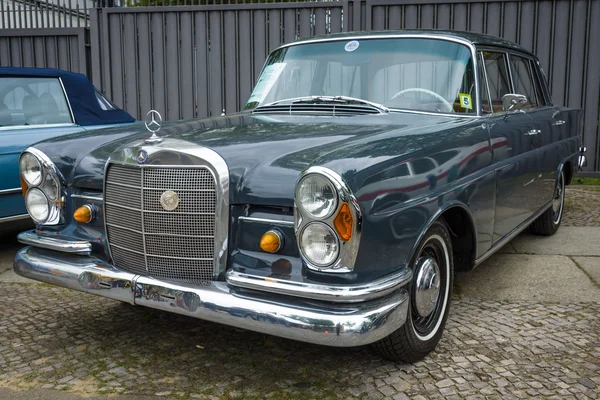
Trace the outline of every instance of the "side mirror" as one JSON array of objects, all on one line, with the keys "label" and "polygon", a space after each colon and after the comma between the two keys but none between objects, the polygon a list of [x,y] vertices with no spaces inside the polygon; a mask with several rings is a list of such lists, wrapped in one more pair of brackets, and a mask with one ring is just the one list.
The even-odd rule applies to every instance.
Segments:
[{"label": "side mirror", "polygon": [[523,109],[528,103],[527,97],[523,95],[510,93],[506,94],[502,97],[502,105],[503,111],[515,111]]}]

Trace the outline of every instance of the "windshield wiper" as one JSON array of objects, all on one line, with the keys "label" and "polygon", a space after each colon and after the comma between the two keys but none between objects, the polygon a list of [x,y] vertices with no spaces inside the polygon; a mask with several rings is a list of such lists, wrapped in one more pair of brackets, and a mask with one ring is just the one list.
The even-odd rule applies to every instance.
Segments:
[{"label": "windshield wiper", "polygon": [[262,107],[267,107],[275,105],[286,104],[309,104],[328,103],[351,104],[365,104],[377,109],[383,113],[388,113],[389,109],[383,105],[362,99],[341,95],[335,96],[316,95],[312,96],[304,96],[280,100],[263,105],[256,106],[256,110]]}]

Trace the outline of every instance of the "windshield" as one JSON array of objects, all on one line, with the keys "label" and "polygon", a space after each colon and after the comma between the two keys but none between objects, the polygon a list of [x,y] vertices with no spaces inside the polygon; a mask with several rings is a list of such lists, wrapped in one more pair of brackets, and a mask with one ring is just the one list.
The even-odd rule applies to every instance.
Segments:
[{"label": "windshield", "polygon": [[381,39],[358,39],[300,44],[276,50],[270,55],[253,92],[246,105],[246,110],[284,100],[310,96],[347,96],[380,104],[389,108],[448,113],[475,113],[475,83],[470,49],[465,45],[441,39],[401,38],[385,38]]}]

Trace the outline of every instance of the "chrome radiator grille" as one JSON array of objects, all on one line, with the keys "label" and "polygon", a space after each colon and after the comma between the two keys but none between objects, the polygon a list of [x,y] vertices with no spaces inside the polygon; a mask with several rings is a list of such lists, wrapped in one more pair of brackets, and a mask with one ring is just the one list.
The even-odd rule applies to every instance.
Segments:
[{"label": "chrome radiator grille", "polygon": [[[215,274],[215,218],[217,199],[214,177],[207,167],[184,168],[170,167],[136,167],[111,164],[107,170],[105,186],[105,218],[108,240],[113,261],[116,267],[129,272],[158,278],[202,284],[212,280]],[[161,195],[166,191],[174,191],[179,196],[179,205],[173,211],[166,211],[161,204]]]}]

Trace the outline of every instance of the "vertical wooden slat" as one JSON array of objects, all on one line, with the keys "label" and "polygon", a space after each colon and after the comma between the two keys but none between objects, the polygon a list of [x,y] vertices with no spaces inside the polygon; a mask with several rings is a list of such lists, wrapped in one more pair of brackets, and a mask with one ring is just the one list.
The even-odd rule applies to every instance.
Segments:
[{"label": "vertical wooden slat", "polygon": [[265,28],[266,20],[266,15],[264,10],[258,10],[253,12],[253,35],[254,57],[253,61],[254,63],[254,81],[257,80],[267,55],[266,41],[266,32]]},{"label": "vertical wooden slat", "polygon": [[588,35],[589,39],[588,44],[586,84],[584,129],[583,142],[587,148],[588,170],[600,171],[600,132],[598,124],[600,117],[600,75],[598,72],[598,65],[600,65],[600,47],[598,44],[598,38],[600,38],[600,24],[596,23],[600,20],[600,2],[592,0],[589,7],[588,24],[590,30]]},{"label": "vertical wooden slat", "polygon": [[482,33],[484,32],[485,15],[484,11],[484,4],[476,3],[471,3],[470,6],[469,30],[473,32]]},{"label": "vertical wooden slat", "polygon": [[138,51],[137,55],[138,59],[139,77],[138,81],[139,103],[139,108],[140,112],[135,116],[140,120],[152,108],[152,89],[153,87],[151,74],[152,58],[152,50],[150,44],[150,39],[151,35],[149,27],[150,18],[148,13],[142,13],[137,15]]},{"label": "vertical wooden slat", "polygon": [[371,21],[371,26],[373,30],[383,30],[387,28],[385,25],[385,12],[386,6],[373,5],[371,15],[372,20]]},{"label": "vertical wooden slat", "polygon": [[[44,47],[45,44],[44,37],[34,37],[33,40],[33,45],[35,53],[35,67],[42,68],[46,67],[46,63]],[[2,56],[1,51],[0,53],[0,59]]]},{"label": "vertical wooden slat", "polygon": [[389,11],[388,24],[389,24],[388,28],[391,29],[401,29],[402,27],[402,15],[401,10],[402,10],[401,6],[397,5],[391,5],[393,6],[389,6]]},{"label": "vertical wooden slat", "polygon": [[166,115],[163,117],[170,120],[176,120],[180,119],[179,110],[180,112],[180,98],[179,100],[180,86],[179,78],[180,74],[179,67],[180,62],[179,55],[179,34],[178,13],[174,12],[169,12],[165,14],[166,31],[165,29],[166,39],[166,58],[164,59],[166,80]]},{"label": "vertical wooden slat", "polygon": [[506,39],[510,41],[517,42],[519,37],[517,37],[519,25],[518,13],[519,3],[509,2],[511,3],[504,3],[504,14],[501,22],[502,26],[503,36]]},{"label": "vertical wooden slat", "polygon": [[140,113],[138,99],[139,94],[137,80],[137,72],[136,63],[137,59],[136,44],[137,40],[131,40],[136,37],[135,14],[123,14],[123,38],[126,38],[123,43],[123,68],[125,85],[124,86],[124,109],[131,114],[139,117]]},{"label": "vertical wooden slat", "polygon": [[501,36],[501,19],[502,7],[500,3],[488,3],[486,11],[486,33],[493,36]]},{"label": "vertical wooden slat", "polygon": [[337,33],[342,32],[342,9],[339,7],[334,7],[330,9],[331,11],[331,32],[329,33]]},{"label": "vertical wooden slat", "polygon": [[407,5],[409,6],[405,6],[405,19],[404,23],[405,23],[404,29],[417,29],[419,26],[418,15],[419,11],[419,7],[415,5]]},{"label": "vertical wooden slat", "polygon": [[[164,118],[166,115],[165,92],[165,70],[163,61],[165,57],[165,53],[164,49],[165,43],[163,14],[157,12],[151,14],[150,21],[152,33],[151,41],[152,61],[152,108],[160,113]],[[146,115],[147,110],[144,110],[142,118]]]},{"label": "vertical wooden slat", "polygon": [[552,65],[551,67],[552,75],[551,79],[553,83],[552,90],[553,101],[557,104],[566,104],[565,94],[566,92],[566,65],[569,60],[568,44],[569,32],[569,22],[570,18],[569,11],[569,3],[564,1],[556,2],[556,10],[554,22],[554,39],[552,43],[553,49]]},{"label": "vertical wooden slat", "polygon": [[209,11],[210,44],[209,67],[210,80],[209,81],[209,96],[210,101],[209,106],[210,115],[214,117],[221,114],[224,106],[223,102],[222,83],[222,73],[223,69],[222,60],[223,58],[221,12],[219,11]]},{"label": "vertical wooden slat", "polygon": [[311,22],[310,24],[311,16],[311,10],[307,8],[301,8],[299,13],[300,15],[300,32],[299,34],[300,38],[306,38],[311,36]]},{"label": "vertical wooden slat", "polygon": [[122,46],[123,44],[121,14],[108,14],[108,25],[110,41],[109,62],[107,63],[110,67],[110,73],[112,77],[110,95],[112,101],[120,107],[124,107],[125,103],[123,81],[124,74],[123,67],[123,51]]},{"label": "vertical wooden slat", "polygon": [[283,9],[284,16],[283,21],[283,33],[284,43],[290,43],[296,39],[296,9]]},{"label": "vertical wooden slat", "polygon": [[268,11],[268,30],[269,52],[273,51],[273,50],[281,45],[281,10],[276,9],[272,9]]},{"label": "vertical wooden slat", "polygon": [[224,27],[223,31],[224,39],[224,61],[225,65],[224,72],[224,94],[225,92],[224,106],[226,113],[233,113],[237,111],[238,97],[238,73],[236,64],[237,60],[237,56],[236,39],[237,35],[236,28],[236,16],[234,11],[225,11],[223,14]]},{"label": "vertical wooden slat", "polygon": [[209,105],[208,88],[208,42],[207,37],[208,29],[206,21],[207,12],[194,12],[195,37],[194,38],[195,45],[194,64],[194,74],[196,83],[195,96],[197,105],[195,110],[197,119],[209,116],[208,103]]},{"label": "vertical wooden slat", "polygon": [[100,33],[101,26],[100,15],[101,9],[92,9],[89,11],[90,15],[90,41],[91,45],[90,47],[92,68],[91,69],[92,75],[90,78],[93,84],[102,91],[102,82],[101,73],[102,69],[101,56]]},{"label": "vertical wooden slat", "polygon": [[314,12],[315,14],[315,30],[314,34],[317,35],[324,35],[326,32],[326,13],[324,8],[316,8]]},{"label": "vertical wooden slat", "polygon": [[24,37],[22,41],[22,47],[23,65],[29,67],[34,67],[34,55],[33,42],[32,37]]},{"label": "vertical wooden slat", "polygon": [[422,5],[421,8],[420,29],[433,29],[435,20],[434,16],[435,14],[435,5]]},{"label": "vertical wooden slat", "polygon": [[435,29],[442,29],[446,30],[451,29],[451,5],[447,4],[441,4],[437,6],[436,15],[436,24]]},{"label": "vertical wooden slat", "polygon": [[20,38],[18,37],[11,37],[10,39],[11,65],[14,66],[22,67],[23,65],[23,61],[21,55],[21,47]]},{"label": "vertical wooden slat", "polygon": [[180,38],[181,42],[180,65],[180,75],[181,103],[180,118],[189,119],[194,117],[194,91],[195,83],[193,77],[193,56],[194,52],[193,45],[193,30],[192,23],[193,17],[191,12],[180,12]]},{"label": "vertical wooden slat", "polygon": [[246,102],[249,97],[254,84],[254,65],[248,61],[252,60],[251,43],[251,12],[245,10],[238,13],[239,45],[239,88],[240,92],[239,97],[238,109],[242,110]]},{"label": "vertical wooden slat", "polygon": [[455,4],[453,7],[452,25],[451,28],[455,30],[467,30],[469,25],[468,22],[468,6],[465,4]]},{"label": "vertical wooden slat", "polygon": [[545,71],[549,82],[548,82],[551,93],[553,92],[553,83],[552,78],[553,76],[551,58],[550,59],[552,42],[552,27],[553,23],[552,18],[552,2],[548,1],[538,3],[538,7],[537,22],[536,21],[537,29],[535,33],[537,39],[534,45],[534,50],[540,61],[541,66]]},{"label": "vertical wooden slat", "polygon": [[572,30],[568,44],[570,51],[568,60],[569,68],[569,74],[567,80],[567,92],[566,103],[571,107],[581,108],[583,105],[582,103],[584,87],[584,79],[586,35],[587,25],[584,21],[586,21],[587,7],[586,1],[577,1],[574,4],[571,20]]},{"label": "vertical wooden slat", "polygon": [[[531,2],[526,2],[521,4],[521,12],[520,17],[518,21],[519,30],[519,34],[517,41],[525,48],[531,51],[534,51],[535,42],[535,31],[536,27],[535,14],[535,4]],[[545,67],[547,68],[547,64]]]}]

